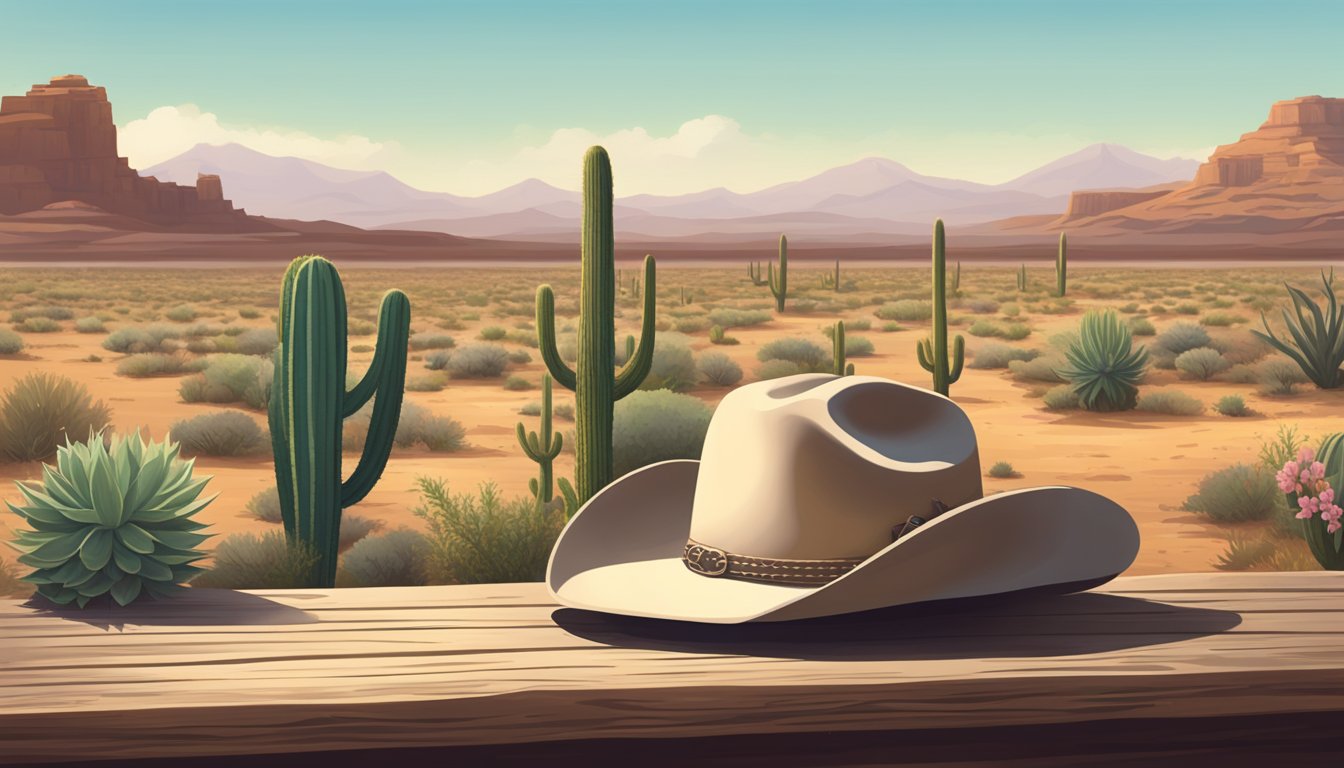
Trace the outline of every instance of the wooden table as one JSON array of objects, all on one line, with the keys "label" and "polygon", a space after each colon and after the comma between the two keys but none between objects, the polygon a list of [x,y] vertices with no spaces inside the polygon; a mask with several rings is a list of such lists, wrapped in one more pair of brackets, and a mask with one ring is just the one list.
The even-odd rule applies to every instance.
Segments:
[{"label": "wooden table", "polygon": [[1198,574],[1122,578],[1090,593],[921,607],[807,623],[718,627],[615,618],[556,607],[538,584],[373,589],[235,592],[198,589],[177,600],[109,610],[47,612],[12,600],[0,602],[0,763],[131,760],[138,766],[234,764],[229,756],[251,755],[248,765],[281,764],[267,754],[325,751],[307,761],[325,766],[374,761],[368,750],[398,748],[417,765],[717,765],[984,764],[1004,765],[1155,764],[1198,764],[1216,753],[1222,766],[1286,759],[1282,766],[1344,763],[1344,573]]}]

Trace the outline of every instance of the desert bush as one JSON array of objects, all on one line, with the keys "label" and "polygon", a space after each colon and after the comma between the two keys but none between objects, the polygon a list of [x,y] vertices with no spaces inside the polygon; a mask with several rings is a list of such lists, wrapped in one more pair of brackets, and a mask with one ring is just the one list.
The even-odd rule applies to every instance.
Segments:
[{"label": "desert bush", "polygon": [[318,559],[313,550],[300,544],[288,544],[283,531],[269,531],[262,534],[242,533],[228,535],[221,540],[214,551],[209,569],[195,577],[190,584],[194,588],[251,589],[292,589],[304,587]]},{"label": "desert bush", "polygon": [[12,310],[10,318],[11,322],[20,324],[29,319],[40,317],[55,321],[71,320],[74,316],[73,311],[65,307],[53,306],[29,306]]},{"label": "desert bush", "polygon": [[872,323],[870,319],[866,317],[861,317],[849,319],[845,321],[846,331],[867,331],[871,329]]},{"label": "desert bush", "polygon": [[697,371],[693,354],[684,335],[660,334],[655,339],[655,346],[652,363],[648,374],[638,387],[642,390],[668,390],[676,392],[687,390],[694,386],[697,378]]},{"label": "desert bush", "polygon": [[990,342],[982,345],[974,351],[971,362],[966,365],[972,369],[1004,369],[1013,361],[1031,361],[1040,355],[1039,351],[1032,349],[1021,349],[997,342]]},{"label": "desert bush", "polygon": [[1017,477],[1017,473],[1010,462],[1000,461],[992,465],[986,474],[991,477],[1001,479]]},{"label": "desert bush", "polygon": [[21,335],[10,330],[6,329],[0,329],[0,355],[16,355],[22,352],[24,345]]},{"label": "desert bush", "polygon": [[180,351],[170,353],[141,353],[132,355],[119,361],[116,368],[117,375],[135,378],[159,376],[181,375],[202,370],[204,363]]},{"label": "desert bush", "polygon": [[409,392],[436,392],[441,391],[447,386],[447,378],[441,373],[436,372],[426,375],[411,376],[406,379],[405,386],[405,390]]},{"label": "desert bush", "polygon": [[1194,416],[1203,413],[1204,405],[1197,399],[1183,392],[1172,390],[1160,390],[1142,394],[1138,398],[1135,407],[1141,411],[1166,415],[1185,416]]},{"label": "desert bush", "polygon": [[175,422],[170,428],[169,435],[170,439],[180,444],[183,452],[188,455],[196,455],[230,457],[263,454],[270,450],[269,436],[252,417],[237,411],[228,410],[204,414],[185,420]]},{"label": "desert bush", "polygon": [[677,394],[667,390],[635,392],[617,402],[614,409],[613,438],[614,476],[620,476],[648,464],[671,459],[699,459],[713,409],[693,396]]},{"label": "desert bush", "polygon": [[880,330],[887,333],[903,331],[905,327],[893,321],[883,323]]},{"label": "desert bush", "polygon": [[372,533],[381,529],[384,525],[381,520],[376,520],[354,514],[342,514],[338,536],[338,552],[344,552],[350,549]]},{"label": "desert bush", "polygon": [[220,351],[234,352],[245,355],[268,356],[272,354],[278,345],[279,339],[275,330],[267,328],[259,328],[255,329],[246,329],[241,333],[224,337],[229,339],[229,343],[220,345]]},{"label": "desert bush", "polygon": [[1151,321],[1143,317],[1131,317],[1128,322],[1131,332],[1134,336],[1155,336],[1156,330]]},{"label": "desert bush", "polygon": [[1295,394],[1295,386],[1307,383],[1309,379],[1299,366],[1281,357],[1276,356],[1261,362],[1255,366],[1256,378],[1260,385],[1259,390],[1260,394],[1275,396],[1285,396]]},{"label": "desert bush", "polygon": [[710,326],[710,322],[707,317],[699,316],[693,317],[685,317],[676,319],[672,325],[673,330],[682,333],[690,334],[706,331]]},{"label": "desert bush", "polygon": [[86,316],[76,319],[74,326],[76,331],[80,333],[100,333],[105,331],[104,321],[100,318],[96,316]]},{"label": "desert bush", "polygon": [[1065,378],[1058,372],[1065,364],[1064,360],[1055,354],[1049,354],[1035,357],[1029,360],[1010,360],[1007,365],[1013,379],[1018,381],[1054,383],[1064,382]]},{"label": "desert bush", "polygon": [[1231,523],[1266,520],[1272,515],[1280,492],[1272,473],[1260,466],[1243,464],[1238,464],[1206,475],[1200,482],[1197,493],[1187,499],[1184,506],[1187,510],[1201,514],[1218,523]]},{"label": "desert bush", "polygon": [[168,309],[165,313],[165,317],[170,320],[176,322],[189,322],[193,320],[197,317],[198,313],[197,309],[193,306],[189,304],[181,304]]},{"label": "desert bush", "polygon": [[1078,395],[1068,384],[1053,387],[1044,394],[1043,401],[1047,409],[1052,411],[1073,410],[1081,408]]},{"label": "desert bush", "polygon": [[1216,412],[1222,415],[1232,417],[1244,417],[1252,415],[1252,411],[1247,406],[1243,398],[1238,395],[1226,395],[1217,400],[1213,407]]},{"label": "desert bush", "polygon": [[161,324],[142,327],[136,326],[121,328],[114,331],[103,341],[102,346],[107,350],[125,354],[158,351],[163,348],[165,341],[177,339],[182,334],[177,330]]},{"label": "desert bush", "polygon": [[[420,444],[431,452],[451,452],[464,449],[466,431],[462,424],[451,417],[435,415],[425,407],[409,401],[403,401],[394,442],[398,448],[410,448]],[[353,452],[362,450],[368,433],[373,404],[367,404],[346,420],[342,433],[343,451]]]},{"label": "desert bush", "polygon": [[1200,347],[1180,353],[1174,360],[1175,368],[1188,377],[1203,381],[1207,381],[1230,367],[1230,363],[1216,350],[1208,347]]},{"label": "desert bush", "polygon": [[511,364],[520,365],[526,365],[533,361],[530,353],[525,350],[513,350],[508,353],[508,360]]},{"label": "desert bush", "polygon": [[720,352],[706,352],[700,356],[697,362],[697,367],[704,380],[711,385],[721,387],[731,387],[738,383],[743,375],[742,368],[727,355]]},{"label": "desert bush", "polygon": [[1244,571],[1269,562],[1275,553],[1277,546],[1273,540],[1261,534],[1232,531],[1227,534],[1228,548],[1213,565],[1220,570],[1231,571]]},{"label": "desert bush", "polygon": [[447,350],[435,350],[424,357],[424,366],[429,369],[437,371],[446,369],[449,362],[452,356],[452,352]]},{"label": "desert bush", "polygon": [[179,395],[184,402],[226,403],[241,402],[254,409],[265,410],[268,406],[273,378],[273,365],[270,360],[242,354],[219,354],[206,358],[204,368],[201,373],[183,380],[179,387]]},{"label": "desert bush", "polygon": [[873,355],[875,351],[875,347],[871,340],[862,336],[853,336],[846,333],[845,340],[845,351],[846,357],[864,357]]},{"label": "desert bush", "polygon": [[257,309],[249,307],[243,307],[238,309],[238,314],[241,319],[257,319],[261,317],[261,312]]},{"label": "desert bush", "polygon": [[884,304],[874,312],[879,319],[906,322],[915,322],[929,320],[932,316],[932,303],[926,300],[908,299],[902,299]]},{"label": "desert bush", "polygon": [[1065,379],[1079,396],[1079,401],[1084,409],[1094,411],[1118,411],[1134,408],[1137,386],[1145,374],[1147,355],[1145,349],[1132,350],[1132,336],[1115,311],[1100,312],[1093,310],[1085,314],[1081,322],[1078,341],[1066,351],[1067,365],[1059,370],[1059,375]]},{"label": "desert bush", "polygon": [[16,325],[16,329],[30,333],[49,333],[61,331],[61,327],[59,323],[47,317],[38,316],[27,318]]},{"label": "desert bush", "polygon": [[468,379],[479,378],[494,378],[502,375],[508,366],[508,353],[505,348],[492,344],[471,344],[457,350],[447,362],[446,368],[454,378]]},{"label": "desert bush", "polygon": [[757,353],[757,358],[762,362],[781,360],[793,363],[802,371],[812,372],[825,370],[830,367],[830,355],[828,351],[816,343],[804,338],[784,338],[770,341],[761,347]]},{"label": "desert bush", "polygon": [[1247,322],[1247,318],[1232,313],[1222,312],[1212,312],[1202,317],[1200,321],[1201,325],[1212,327],[1228,327],[1233,325]]},{"label": "desert bush", "polygon": [[278,492],[276,487],[273,485],[268,488],[258,492],[251,497],[245,505],[245,509],[251,516],[260,521],[279,525],[283,520]]},{"label": "desert bush", "polygon": [[478,333],[478,338],[485,341],[499,341],[505,339],[508,333],[507,329],[499,326],[486,326]]},{"label": "desert bush", "polygon": [[426,521],[428,531],[424,563],[427,580],[432,583],[500,583],[542,581],[551,550],[565,522],[563,510],[539,508],[531,498],[504,501],[493,483],[482,484],[477,494],[451,494],[445,482],[422,477],[417,480],[423,502],[412,513]]},{"label": "desert bush", "polygon": [[455,340],[453,336],[438,334],[433,335],[421,334],[416,334],[410,337],[409,346],[412,350],[429,350],[450,349],[455,347]]},{"label": "desert bush", "polygon": [[991,314],[997,312],[1000,306],[998,302],[986,299],[969,299],[959,302],[954,302],[954,306],[959,309],[963,309],[970,312],[978,314]]},{"label": "desert bush", "polygon": [[769,360],[756,368],[755,372],[758,379],[763,380],[773,379],[796,375],[805,372],[797,364],[786,360]]},{"label": "desert bush", "polygon": [[68,440],[75,442],[86,439],[90,434],[102,431],[110,422],[111,410],[101,401],[93,401],[85,387],[67,378],[44,373],[33,373],[18,379],[0,399],[0,455],[7,460],[21,462],[46,460],[57,454],[57,448]]},{"label": "desert bush", "polygon": [[1204,347],[1210,347],[1211,339],[1208,333],[1203,327],[1190,323],[1179,322],[1171,325],[1168,329],[1157,336],[1153,343],[1154,347],[1168,351],[1174,355],[1178,355],[1189,350]]},{"label": "desert bush", "polygon": [[[373,335],[377,329],[376,323],[363,318],[349,317],[347,323],[347,333],[351,336],[366,336]],[[414,337],[411,338],[411,345],[415,343]]]},{"label": "desert bush", "polygon": [[770,322],[774,318],[769,310],[747,310],[725,307],[721,307],[710,311],[708,317],[710,324],[720,326],[725,329],[754,326]]},{"label": "desert bush", "polygon": [[525,391],[533,388],[534,384],[528,379],[522,376],[516,375],[510,375],[505,381],[503,386],[506,390],[513,391]]},{"label": "desert bush", "polygon": [[429,542],[423,534],[403,527],[380,535],[368,537],[357,542],[342,556],[336,584],[343,587],[417,586],[426,583],[427,560],[430,548]]}]

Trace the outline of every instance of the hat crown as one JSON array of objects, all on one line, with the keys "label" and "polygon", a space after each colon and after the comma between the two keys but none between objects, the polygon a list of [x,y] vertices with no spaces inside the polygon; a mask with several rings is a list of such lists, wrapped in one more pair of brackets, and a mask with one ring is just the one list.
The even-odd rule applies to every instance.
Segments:
[{"label": "hat crown", "polygon": [[952,401],[934,392],[875,377],[806,374],[750,384],[735,390],[722,400],[708,428],[696,484],[690,538],[706,546],[749,557],[814,560],[869,557],[891,543],[893,526],[898,529],[912,515],[930,516],[935,499],[952,508],[982,497],[978,451],[973,427],[965,413]]}]

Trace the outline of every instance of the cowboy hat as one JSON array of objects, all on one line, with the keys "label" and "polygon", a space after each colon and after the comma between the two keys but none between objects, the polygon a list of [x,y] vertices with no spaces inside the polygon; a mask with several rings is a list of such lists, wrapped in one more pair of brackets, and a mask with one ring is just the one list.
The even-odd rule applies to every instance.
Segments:
[{"label": "cowboy hat", "polygon": [[745,385],[726,395],[711,419],[700,460],[668,460],[627,473],[591,498],[566,525],[552,552],[546,580],[551,593],[562,605],[614,614],[724,624],[805,619],[913,603],[1032,590],[1075,591],[1106,582],[1126,569],[1138,554],[1139,534],[1132,517],[1116,503],[1087,490],[1059,486],[1032,488],[983,497],[977,443],[970,421],[958,405],[937,393],[876,377],[804,374]]}]

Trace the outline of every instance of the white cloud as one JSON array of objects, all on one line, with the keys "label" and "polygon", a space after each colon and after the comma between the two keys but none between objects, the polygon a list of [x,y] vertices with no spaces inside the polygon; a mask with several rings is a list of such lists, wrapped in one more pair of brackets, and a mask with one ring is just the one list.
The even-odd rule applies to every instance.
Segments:
[{"label": "white cloud", "polygon": [[118,130],[119,152],[128,158],[132,167],[145,168],[176,156],[201,143],[212,144],[238,143],[269,155],[298,157],[338,167],[365,170],[375,169],[393,147],[390,143],[378,142],[363,136],[347,135],[327,140],[302,131],[278,128],[232,127],[222,124],[214,113],[204,112],[194,104],[157,107],[144,118],[131,121]]}]

